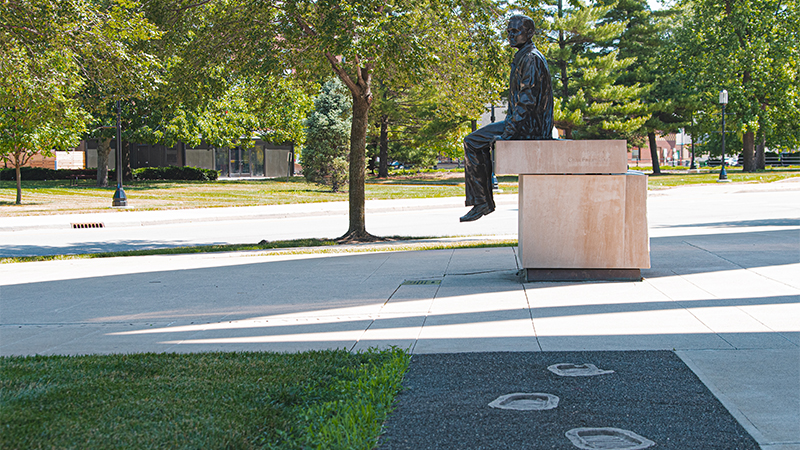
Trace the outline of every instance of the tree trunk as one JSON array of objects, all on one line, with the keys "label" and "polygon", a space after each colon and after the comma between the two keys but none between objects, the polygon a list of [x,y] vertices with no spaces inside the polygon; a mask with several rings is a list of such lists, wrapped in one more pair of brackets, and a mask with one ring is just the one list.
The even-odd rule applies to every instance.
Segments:
[{"label": "tree trunk", "polygon": [[743,136],[743,172],[755,172],[755,152],[754,148],[755,144],[755,136],[752,128],[748,127]]},{"label": "tree trunk", "polygon": [[759,131],[760,135],[758,139],[758,143],[756,147],[756,153],[755,157],[756,161],[755,164],[757,170],[765,170],[765,145],[766,137],[764,131]]},{"label": "tree trunk", "polygon": [[97,187],[108,187],[108,165],[109,155],[111,148],[111,139],[98,139],[97,162],[97,176],[96,183]]},{"label": "tree trunk", "polygon": [[367,233],[365,225],[365,170],[366,138],[368,126],[368,115],[371,104],[371,98],[359,93],[353,93],[353,110],[350,141],[349,164],[349,228],[346,234],[338,239],[342,242],[363,241],[371,241],[379,239]]},{"label": "tree trunk", "polygon": [[387,114],[381,115],[380,124],[380,132],[379,155],[379,165],[378,178],[388,178],[388,132],[389,118]]},{"label": "tree trunk", "polygon": [[132,181],[133,179],[132,170],[130,162],[130,143],[126,141],[123,141],[122,154],[122,163],[123,177],[123,181]]},{"label": "tree trunk", "polygon": [[656,137],[654,131],[649,131],[648,136],[649,144],[652,162],[652,173],[655,175],[659,175],[661,174],[659,157],[658,153],[658,149],[656,143]]},{"label": "tree trunk", "polygon": [[756,138],[757,142],[755,153],[755,164],[756,170],[765,170],[765,152],[766,136],[764,122],[764,118],[766,107],[763,103],[761,106],[761,114],[759,117],[759,130]]},{"label": "tree trunk", "polygon": [[15,164],[16,182],[16,188],[17,188],[15,204],[20,205],[21,203],[21,194],[22,190],[21,183],[21,166],[18,157]]}]

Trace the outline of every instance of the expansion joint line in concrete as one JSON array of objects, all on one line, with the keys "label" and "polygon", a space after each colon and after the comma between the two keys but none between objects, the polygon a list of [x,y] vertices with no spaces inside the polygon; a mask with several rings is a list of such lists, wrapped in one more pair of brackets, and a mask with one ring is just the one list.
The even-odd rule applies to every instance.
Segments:
[{"label": "expansion joint line in concrete", "polygon": [[[373,318],[368,325],[364,330],[359,338],[355,341],[353,345],[349,350],[351,353],[363,338],[375,322],[377,318]],[[402,285],[402,283],[397,286],[382,305],[376,316],[379,316],[384,307],[387,305],[394,295],[395,295]]]},{"label": "expansion joint line in concrete", "polygon": [[373,275],[378,272],[381,268],[388,260],[391,256],[391,254],[387,253],[385,258],[384,259],[362,282],[363,283],[369,280],[372,276]]},{"label": "expansion joint line in concrete", "polygon": [[[735,349],[735,346],[712,328],[680,301],[672,298],[667,294],[656,286],[651,284],[652,287],[667,299],[679,305],[689,314],[710,331],[710,333],[714,334],[733,349]],[[706,290],[686,279],[673,270],[669,270],[675,275],[692,285],[712,296],[714,296]]]},{"label": "expansion joint line in concrete", "polygon": [[794,288],[795,286],[791,285],[780,280],[768,277],[758,272],[751,270],[736,263],[713,252],[709,250],[695,244],[685,241],[681,241],[690,246],[700,250],[706,252],[743,270],[747,271],[756,275],[762,278]]},{"label": "expansion joint line in concrete", "polygon": [[[539,351],[543,351],[541,344],[538,338],[538,332],[537,334],[531,303],[528,292],[525,286],[525,283],[521,283],[522,285],[523,293],[525,296],[534,336],[536,340]],[[521,270],[519,266],[519,261],[517,253],[519,247],[512,247],[512,251],[515,257],[515,262],[517,270],[517,274]]]},{"label": "expansion joint line in concrete", "polygon": [[[653,288],[670,300],[675,302],[679,305],[710,331],[733,348],[734,349],[739,349],[723,336],[715,331],[700,318],[691,311],[684,303],[679,300],[675,300],[670,297],[664,292],[657,287],[653,285]],[[775,330],[751,314],[740,306],[732,306],[766,328],[782,337],[785,340],[791,343],[792,341],[785,336],[782,332]],[[670,270],[674,275],[702,291],[710,295],[709,296],[718,298],[712,293],[686,278],[673,270]],[[704,249],[694,246],[697,248],[704,250]],[[748,270],[743,268],[741,269]]]},{"label": "expansion joint line in concrete", "polygon": [[[374,324],[377,318],[373,318],[364,330],[361,335],[354,343],[350,349],[351,353]],[[383,309],[391,300],[403,284],[401,282],[393,291],[382,305],[377,315],[378,317]],[[412,353],[421,333],[428,315],[429,311],[427,311],[423,323],[411,349],[411,353]],[[442,277],[445,278],[447,271],[447,267],[449,267],[452,256],[455,250],[451,250],[451,255],[444,272],[445,272]],[[441,286],[442,285],[437,286],[433,299],[435,299]],[[387,257],[376,270],[372,272],[373,274],[388,260],[389,256]]]},{"label": "expansion joint line in concrete", "polygon": [[472,272],[462,273],[458,273],[448,274],[451,276],[465,276],[476,275],[492,273],[505,272],[509,271],[506,269],[499,269],[497,270],[489,270]]},{"label": "expansion joint line in concrete", "polygon": [[[428,317],[430,313],[430,307],[426,312],[421,326],[419,332],[416,337],[413,345],[411,349],[411,354],[414,354],[415,349],[426,323]],[[443,274],[442,277],[443,281],[447,277],[449,268],[451,264],[453,257],[455,253],[455,249],[452,249]],[[438,296],[438,293],[441,288],[442,284],[440,283],[437,287],[435,291],[431,302],[431,306]]]}]

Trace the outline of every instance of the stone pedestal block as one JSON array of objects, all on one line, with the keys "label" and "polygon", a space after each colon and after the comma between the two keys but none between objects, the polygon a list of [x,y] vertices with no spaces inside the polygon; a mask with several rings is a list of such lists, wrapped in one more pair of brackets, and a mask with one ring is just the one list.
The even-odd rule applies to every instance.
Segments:
[{"label": "stone pedestal block", "polygon": [[496,143],[496,170],[498,174],[519,173],[519,251],[521,263],[529,281],[539,280],[640,279],[640,269],[649,267],[649,243],[646,213],[647,178],[644,174],[627,172],[625,141],[502,141]]}]

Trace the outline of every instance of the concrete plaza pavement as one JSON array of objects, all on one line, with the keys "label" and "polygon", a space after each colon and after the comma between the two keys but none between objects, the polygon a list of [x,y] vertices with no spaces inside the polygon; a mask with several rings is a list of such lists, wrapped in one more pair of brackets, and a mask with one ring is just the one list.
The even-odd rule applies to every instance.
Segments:
[{"label": "concrete plaza pavement", "polygon": [[[7,264],[0,269],[0,355],[260,350],[287,351],[327,348],[359,349],[397,345],[416,354],[500,351],[674,350],[764,449],[800,449],[800,195],[800,181],[758,185],[722,184],[651,191],[648,200],[652,268],[644,270],[641,282],[521,283],[515,248],[301,254],[266,252],[155,256]],[[417,226],[419,230],[449,227],[447,235],[467,234],[456,220],[465,208],[452,199],[437,205],[373,206],[371,231],[380,234],[418,234],[402,231],[404,226]],[[509,221],[516,230],[515,205],[504,200],[497,212],[475,223],[476,235],[495,233]],[[30,226],[12,232],[3,218],[3,252],[34,248],[10,237],[47,231]],[[297,218],[328,226],[339,213],[300,211]],[[128,227],[153,230],[155,242],[164,227],[186,223]],[[234,225],[244,218],[202,223]],[[62,246],[80,251],[81,242]],[[270,239],[262,227],[257,235]],[[495,226],[487,232],[476,228]]]}]

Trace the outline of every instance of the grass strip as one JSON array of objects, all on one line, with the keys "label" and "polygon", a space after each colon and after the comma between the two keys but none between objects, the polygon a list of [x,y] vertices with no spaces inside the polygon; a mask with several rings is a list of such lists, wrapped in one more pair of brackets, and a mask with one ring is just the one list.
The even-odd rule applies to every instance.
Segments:
[{"label": "grass strip", "polygon": [[516,246],[518,241],[514,239],[487,239],[478,241],[436,242],[412,242],[404,243],[399,241],[421,240],[432,239],[421,237],[391,237],[388,242],[365,245],[340,245],[336,241],[319,239],[300,239],[268,242],[256,244],[243,244],[176,247],[172,248],[90,253],[82,254],[30,256],[22,257],[10,257],[0,258],[0,264],[62,260],[103,258],[134,256],[167,255],[268,250],[272,249],[285,251],[261,252],[256,253],[251,256],[262,256],[280,254],[313,254],[336,253],[355,253],[389,251],[411,251],[465,248],[507,247]]},{"label": "grass strip", "polygon": [[352,353],[342,350],[284,354],[264,352],[176,354],[152,354],[9,357],[0,357],[0,399],[0,448],[195,449],[199,448],[276,449],[370,449],[374,447],[410,359],[401,349]]},{"label": "grass strip", "polygon": [[[648,187],[652,189],[700,184],[716,184],[719,177],[719,169],[714,172],[700,173],[667,173],[660,175],[648,174]],[[800,175],[797,171],[775,170],[751,173],[742,172],[741,170],[727,170],[728,178],[731,182],[750,183],[770,183],[796,177]]]}]

